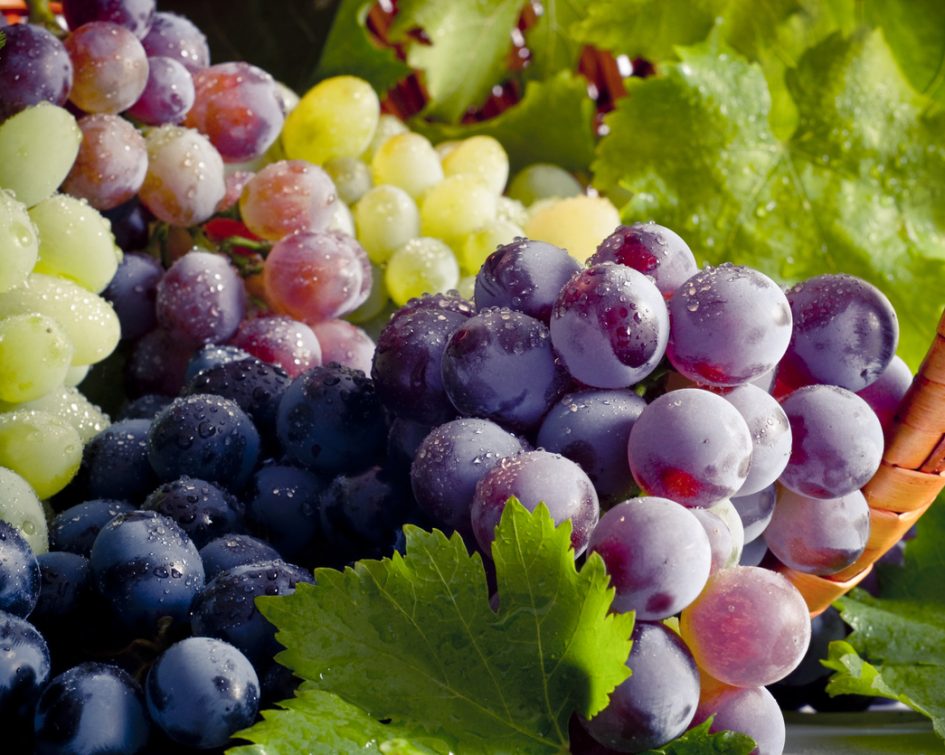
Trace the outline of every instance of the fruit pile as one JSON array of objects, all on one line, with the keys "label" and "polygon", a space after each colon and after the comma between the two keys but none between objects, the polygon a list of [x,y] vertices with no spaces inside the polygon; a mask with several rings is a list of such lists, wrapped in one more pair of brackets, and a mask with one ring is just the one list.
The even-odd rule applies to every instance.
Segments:
[{"label": "fruit pile", "polygon": [[[239,62],[213,65],[199,29],[145,0],[66,0],[64,38],[31,23],[0,27],[0,614],[0,714],[16,741],[45,753],[222,748],[266,706],[292,695],[299,681],[273,659],[281,646],[253,599],[291,593],[319,567],[338,567],[403,551],[405,522],[456,533],[488,563],[496,525],[512,496],[531,511],[544,502],[556,523],[569,522],[576,559],[602,558],[614,588],[613,611],[635,613],[630,678],[614,691],[607,709],[574,727],[574,750],[635,752],[661,746],[702,721],[751,735],[762,754],[781,752],[785,725],[767,686],[787,676],[803,659],[812,633],[807,605],[778,567],[819,575],[839,573],[856,561],[868,542],[869,510],[860,490],[879,466],[885,428],[912,375],[896,356],[897,316],[881,291],[851,275],[821,275],[786,290],[753,268],[728,264],[700,269],[682,237],[655,223],[622,226],[607,199],[586,196],[577,180],[555,166],[531,165],[509,181],[509,161],[500,143],[486,136],[435,145],[381,110],[371,87],[352,76],[327,79],[299,99],[258,68]],[[90,366],[107,360],[123,373],[114,422],[79,391]]]}]

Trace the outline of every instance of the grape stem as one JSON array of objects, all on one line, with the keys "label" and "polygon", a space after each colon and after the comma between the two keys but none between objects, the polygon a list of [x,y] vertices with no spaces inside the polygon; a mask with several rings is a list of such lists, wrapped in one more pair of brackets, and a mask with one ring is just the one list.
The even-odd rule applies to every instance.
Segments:
[{"label": "grape stem", "polygon": [[64,36],[65,32],[50,7],[49,0],[25,0],[29,11],[29,22],[43,27],[60,37]]}]

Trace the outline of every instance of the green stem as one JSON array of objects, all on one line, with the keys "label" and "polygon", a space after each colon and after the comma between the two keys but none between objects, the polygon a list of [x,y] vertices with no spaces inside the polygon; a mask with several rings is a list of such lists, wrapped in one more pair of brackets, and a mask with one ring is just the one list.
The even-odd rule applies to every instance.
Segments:
[{"label": "green stem", "polygon": [[56,16],[50,8],[49,0],[26,0],[29,11],[29,22],[37,25],[42,26],[58,36],[64,36],[65,33]]}]

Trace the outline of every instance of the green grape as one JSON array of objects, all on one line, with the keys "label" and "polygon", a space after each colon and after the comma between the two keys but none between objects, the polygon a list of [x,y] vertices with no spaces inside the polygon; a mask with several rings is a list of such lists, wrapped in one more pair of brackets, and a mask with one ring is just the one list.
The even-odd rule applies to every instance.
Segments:
[{"label": "green grape", "polygon": [[524,231],[521,227],[505,220],[497,220],[471,233],[467,236],[457,257],[462,271],[469,275],[475,275],[488,256],[494,252],[498,247],[512,242],[515,238],[525,236]]},{"label": "green grape", "polygon": [[27,481],[40,499],[46,499],[63,489],[75,474],[81,463],[83,445],[77,431],[65,421],[47,412],[36,410],[18,410],[0,415],[0,465],[17,473]]},{"label": "green grape", "polygon": [[389,260],[385,273],[385,282],[389,295],[396,305],[402,306],[410,299],[424,294],[444,291],[455,288],[459,280],[459,268],[451,248],[438,239],[421,237],[409,241],[397,250]]},{"label": "green grape", "polygon": [[320,166],[332,158],[360,155],[369,145],[377,127],[380,114],[379,100],[372,87],[364,80],[351,76],[337,76],[322,81],[309,90],[287,116],[282,133],[282,144],[289,159],[303,159]]},{"label": "green grape", "polygon": [[455,139],[451,140],[446,140],[435,145],[435,148],[439,156],[442,163],[450,153],[454,150],[462,143],[462,139]]},{"label": "green grape", "polygon": [[48,552],[48,528],[42,504],[33,489],[23,477],[9,469],[0,466],[0,520],[16,527],[27,541],[36,556]]},{"label": "green grape", "polygon": [[370,164],[374,185],[390,184],[399,187],[416,199],[442,180],[445,175],[438,155],[430,142],[420,134],[408,132],[390,137],[376,152]]},{"label": "green grape", "polygon": [[64,331],[52,318],[36,313],[29,313],[0,318],[0,400],[16,403],[35,399],[62,385],[73,356],[73,347]]},{"label": "green grape", "polygon": [[475,275],[467,275],[460,278],[456,288],[457,292],[464,298],[472,301],[474,296],[476,277]]},{"label": "green grape", "polygon": [[332,202],[331,211],[331,216],[328,225],[328,230],[333,230],[338,231],[352,237],[356,237],[355,222],[354,217],[348,206],[343,202]]},{"label": "green grape", "polygon": [[78,433],[84,444],[111,424],[109,418],[100,408],[93,404],[75,387],[61,386],[33,400],[15,404],[0,404],[0,411],[7,411],[27,409],[40,410],[54,415],[70,424]]},{"label": "green grape", "polygon": [[0,317],[22,314],[39,313],[47,316],[56,321],[73,345],[72,366],[97,363],[113,352],[120,339],[120,323],[111,305],[101,297],[68,280],[33,272],[24,285],[0,294]]},{"label": "green grape", "polygon": [[74,117],[66,110],[50,103],[44,102],[23,110],[0,124],[0,187],[12,190],[20,202],[30,207],[50,196],[67,176],[77,156],[82,135]]},{"label": "green grape", "polygon": [[355,157],[345,156],[328,160],[323,167],[334,183],[339,197],[345,204],[352,205],[362,198],[367,191],[371,189],[372,185],[371,171],[368,165]]},{"label": "green grape", "polygon": [[602,197],[578,196],[559,200],[542,200],[531,208],[533,211],[525,227],[526,236],[531,239],[543,241],[559,246],[569,251],[574,258],[583,263],[595,252],[601,240],[608,236],[620,223],[619,213],[610,201]]},{"label": "green grape", "polygon": [[493,221],[496,217],[497,195],[476,177],[468,175],[456,175],[447,177],[429,190],[422,201],[420,209],[421,231],[423,235],[441,239],[455,248],[460,248],[465,236]]},{"label": "green grape", "polygon": [[390,300],[384,281],[384,270],[371,262],[372,285],[368,297],[362,305],[345,317],[349,321],[362,326],[366,323],[375,319],[389,304]]},{"label": "green grape", "polygon": [[39,241],[36,231],[30,219],[26,206],[16,200],[12,193],[0,188],[0,260],[0,292],[9,290],[23,283],[31,271],[38,257]]},{"label": "green grape", "polygon": [[508,196],[521,202],[528,207],[538,200],[555,197],[562,198],[577,196],[583,193],[583,189],[580,183],[568,172],[556,165],[545,163],[535,163],[524,168],[514,177],[509,186]]},{"label": "green grape", "polygon": [[36,272],[66,278],[94,293],[103,291],[116,272],[120,260],[121,252],[115,243],[110,222],[86,201],[64,194],[56,194],[34,206],[30,211],[30,216],[39,232],[40,239],[39,258],[34,268]]},{"label": "green grape", "polygon": [[398,117],[388,114],[381,114],[373,136],[370,143],[365,151],[360,155],[360,159],[366,164],[370,164],[376,152],[384,142],[391,137],[398,134],[408,132],[407,126]]},{"label": "green grape", "polygon": [[497,207],[496,220],[504,220],[522,228],[527,224],[529,216],[529,210],[519,201],[506,196],[500,196],[497,201]]},{"label": "green grape", "polygon": [[388,260],[395,250],[420,233],[420,216],[417,206],[409,194],[402,189],[391,185],[380,185],[368,191],[356,206],[354,211],[358,239],[373,263],[382,264]]},{"label": "green grape", "polygon": [[87,365],[71,365],[67,371],[66,375],[63,382],[65,386],[78,386],[87,376],[91,365],[85,364]]},{"label": "green grape", "polygon": [[509,176],[509,159],[505,150],[497,140],[489,136],[480,135],[467,138],[447,153],[442,162],[444,174],[448,176],[455,175],[470,175],[478,177],[497,195],[502,194]]}]

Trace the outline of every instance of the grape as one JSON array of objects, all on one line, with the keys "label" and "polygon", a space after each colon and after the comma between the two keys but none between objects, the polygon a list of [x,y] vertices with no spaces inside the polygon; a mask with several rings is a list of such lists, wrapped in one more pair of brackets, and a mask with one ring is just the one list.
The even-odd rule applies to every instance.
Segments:
[{"label": "grape", "polygon": [[446,176],[459,175],[470,175],[478,178],[497,195],[501,195],[508,179],[509,171],[509,158],[503,147],[495,138],[485,135],[478,135],[464,139],[443,158],[442,170]]},{"label": "grape", "polygon": [[[527,208],[520,202],[505,196],[499,196],[497,202],[497,208],[496,221],[503,221],[511,223],[520,228],[524,228],[529,216]],[[519,235],[525,236],[524,231]]]},{"label": "grape", "polygon": [[96,538],[90,553],[90,566],[97,589],[111,607],[114,618],[122,625],[134,631],[153,632],[161,618],[167,616],[177,622],[186,623],[192,602],[204,584],[204,572],[197,550],[188,536],[171,518],[152,511],[138,511],[117,515],[103,527]]},{"label": "grape", "polygon": [[509,185],[507,193],[509,197],[519,201],[526,205],[530,205],[538,200],[552,198],[563,198],[582,194],[583,190],[580,183],[567,171],[556,165],[545,163],[533,163],[520,170],[514,177]]},{"label": "grape", "polygon": [[159,411],[168,405],[174,399],[171,395],[152,394],[142,395],[130,401],[123,406],[117,417],[118,420],[137,419],[153,419]]},{"label": "grape", "polygon": [[747,544],[760,536],[770,521],[774,511],[776,496],[775,486],[773,485],[749,495],[733,497],[730,500],[741,518],[744,531],[744,537]]},{"label": "grape", "polygon": [[40,572],[38,562],[28,542],[16,527],[5,521],[0,521],[0,611],[24,618],[30,614],[38,599],[40,587]]},{"label": "grape", "polygon": [[752,442],[751,465],[745,482],[735,495],[744,496],[758,492],[774,483],[782,473],[789,460],[792,443],[791,427],[783,408],[771,395],[754,385],[745,383],[722,396],[736,408],[745,420],[751,434]]},{"label": "grape", "polygon": [[92,587],[90,568],[88,559],[84,555],[63,551],[52,551],[37,556],[41,574],[41,588],[36,606],[30,616],[30,621],[39,627],[48,627],[54,635],[56,628],[56,623],[76,615],[88,598]]},{"label": "grape", "polygon": [[525,226],[526,235],[530,238],[550,243],[566,249],[581,262],[588,260],[595,251],[600,239],[605,238],[620,222],[619,213],[607,198],[582,196],[550,200],[540,206],[536,203],[532,207],[529,219]]},{"label": "grape", "polygon": [[82,133],[72,115],[63,108],[44,102],[25,109],[0,123],[0,187],[10,190],[18,201],[29,207],[50,196],[67,176],[77,156],[82,138]]},{"label": "grape", "polygon": [[389,468],[399,474],[405,471],[409,474],[409,470],[421,443],[433,428],[427,424],[395,416],[389,427],[387,442],[387,458]]},{"label": "grape", "polygon": [[682,611],[680,625],[681,635],[693,654],[699,667],[716,679],[735,686],[752,687],[767,685],[782,678],[797,666],[805,654],[810,638],[810,618],[807,606],[800,592],[784,577],[776,572],[756,567],[740,566],[722,570],[711,576],[699,597]]},{"label": "grape", "polygon": [[115,517],[136,510],[131,504],[121,501],[98,498],[85,501],[67,509],[56,516],[50,524],[50,542],[53,550],[66,552],[86,557],[90,555],[95,539],[104,526]]},{"label": "grape", "polygon": [[156,317],[159,324],[193,343],[221,343],[233,336],[244,317],[246,309],[246,295],[240,276],[225,256],[208,252],[194,250],[175,261],[156,285]]},{"label": "grape", "polygon": [[371,163],[371,172],[374,185],[390,185],[401,189],[416,200],[443,180],[444,174],[439,157],[430,142],[420,134],[409,132],[392,135],[374,153]]},{"label": "grape", "polygon": [[912,382],[913,377],[910,368],[900,357],[894,356],[886,368],[873,383],[857,392],[858,396],[866,401],[876,414],[885,433],[891,428],[899,405]]},{"label": "grape", "polygon": [[768,548],[782,563],[798,571],[821,575],[833,574],[853,564],[864,551],[870,531],[870,509],[862,493],[857,490],[843,496],[826,500],[805,496],[783,488],[777,499],[772,518],[763,534]]},{"label": "grape", "polygon": [[29,106],[45,101],[60,106],[65,104],[73,79],[73,66],[66,50],[61,41],[49,31],[37,25],[25,23],[4,28],[4,44],[0,51],[0,81],[5,82],[0,94],[0,122]]},{"label": "grape", "polygon": [[550,323],[551,338],[555,348],[571,375],[587,385],[602,388],[623,388],[638,382],[654,371],[664,354],[669,334],[669,319],[663,298],[656,286],[640,272],[611,262],[585,269],[565,284],[554,303]]},{"label": "grape", "polygon": [[282,369],[290,377],[295,377],[313,367],[323,363],[321,347],[311,327],[286,316],[272,316],[246,320],[241,323],[232,343],[257,359]]},{"label": "grape", "polygon": [[[377,124],[369,143],[360,155],[360,159],[369,165],[372,160],[374,155],[383,143],[393,136],[407,132],[408,130],[407,126],[396,116],[385,113],[381,113],[378,119]],[[436,148],[439,155],[439,144]]]},{"label": "grape", "polygon": [[672,327],[666,354],[677,371],[697,383],[719,387],[740,385],[771,370],[785,353],[792,331],[791,309],[784,294],[773,280],[750,268],[726,263],[718,267],[708,267],[694,275],[679,287],[669,304]]},{"label": "grape", "polygon": [[263,275],[267,299],[276,311],[309,323],[340,317],[352,311],[365,301],[370,290],[369,263],[365,252],[355,240],[335,231],[313,233],[307,232],[296,233],[277,242],[269,253],[264,264]]},{"label": "grape", "polygon": [[70,280],[95,294],[103,291],[116,272],[121,254],[112,235],[109,222],[85,201],[65,194],[57,194],[39,203],[30,209],[30,216],[37,229],[40,239],[39,256],[34,268],[35,272]]},{"label": "grape", "polygon": [[122,339],[134,340],[153,329],[156,324],[155,305],[157,284],[164,273],[164,269],[160,262],[155,258],[143,253],[130,253],[123,256],[114,275],[103,293],[104,298],[111,302],[120,322],[121,334]]},{"label": "grape", "polygon": [[488,257],[499,247],[512,243],[517,239],[524,236],[524,232],[520,226],[507,220],[498,218],[494,221],[467,235],[460,249],[455,252],[462,272],[474,276],[480,269]]},{"label": "grape", "polygon": [[92,21],[74,30],[66,39],[64,44],[74,67],[73,85],[68,96],[71,102],[87,113],[120,113],[135,103],[144,91],[148,77],[148,61],[145,51],[137,37],[128,29],[108,21]]},{"label": "grape", "polygon": [[886,368],[895,353],[899,331],[898,321],[892,305],[881,291],[864,280],[845,274],[825,274],[798,283],[787,292],[794,320],[794,328],[789,347],[780,367],[779,378],[794,386],[815,383],[834,385],[853,391],[859,391],[875,381]]},{"label": "grape", "polygon": [[47,412],[36,410],[19,410],[0,414],[0,467],[5,467],[17,473],[27,481],[40,499],[48,498],[63,489],[74,476],[80,465],[82,457],[82,441],[73,427],[66,422]]},{"label": "grape", "polygon": [[358,239],[373,263],[384,264],[396,250],[412,239],[418,237],[420,232],[419,212],[413,199],[404,191],[396,186],[382,185],[368,190],[355,207],[355,219]]},{"label": "grape", "polygon": [[715,716],[709,732],[735,731],[748,735],[755,741],[756,747],[752,752],[758,755],[780,755],[784,750],[786,735],[785,722],[778,703],[769,691],[763,687],[739,688],[716,683],[705,689],[700,697],[699,706],[693,719],[693,726],[701,723],[711,716]]},{"label": "grape", "polygon": [[139,193],[140,200],[157,218],[173,225],[188,226],[202,222],[211,217],[225,193],[225,184],[223,162],[219,153],[206,137],[194,130],[172,125],[165,125],[150,131],[146,138],[148,153],[148,171]]},{"label": "grape", "polygon": [[627,447],[630,466],[637,483],[649,494],[669,498],[688,507],[704,507],[733,494],[745,483],[751,462],[751,434],[743,418],[732,405],[720,397],[701,389],[681,389],[664,394],[647,405],[631,429]]},{"label": "grape", "polygon": [[650,277],[668,301],[683,283],[698,272],[696,261],[687,243],[673,231],[651,221],[646,223],[637,223],[630,226],[621,225],[601,242],[593,256],[588,261],[589,265],[610,262],[626,265]]},{"label": "grape", "polygon": [[204,567],[206,579],[208,583],[220,573],[238,566],[279,559],[279,553],[270,545],[264,541],[246,534],[229,534],[215,539],[206,544],[199,552]]},{"label": "grape", "polygon": [[570,393],[561,398],[544,417],[536,438],[537,446],[563,455],[579,464],[592,481],[601,499],[616,500],[630,496],[636,489],[627,458],[626,448],[631,428],[647,403],[631,390],[603,390],[587,389]]},{"label": "grape", "polygon": [[205,545],[213,539],[228,533],[236,533],[243,529],[244,503],[218,485],[199,479],[184,476],[176,480],[163,483],[149,494],[140,508],[160,513],[174,520],[188,536],[198,549]]},{"label": "grape", "polygon": [[368,148],[378,124],[380,109],[379,99],[369,83],[353,76],[338,76],[321,81],[304,95],[286,119],[281,141],[289,159],[303,159],[318,165],[337,157],[358,156]]},{"label": "grape", "polygon": [[789,461],[779,480],[783,485],[796,492],[810,497],[827,499],[845,496],[866,484],[879,467],[884,447],[884,436],[879,420],[864,400],[847,390],[831,385],[813,385],[795,391],[781,402],[791,425],[793,444]]},{"label": "grape", "polygon": [[763,537],[756,537],[755,539],[745,544],[739,562],[739,566],[759,566],[768,554],[768,549]]},{"label": "grape", "polygon": [[425,236],[430,236],[441,239],[454,248],[461,248],[463,239],[470,233],[495,220],[497,208],[497,198],[487,185],[477,178],[469,175],[453,175],[445,178],[425,192],[420,208],[421,233]]},{"label": "grape", "polygon": [[230,644],[212,638],[190,637],[172,646],[161,655],[150,670],[145,683],[148,710],[153,720],[173,741],[184,745],[206,749],[224,746],[233,734],[254,722],[259,706],[259,678],[247,658]]},{"label": "grape", "polygon": [[132,124],[119,116],[105,113],[84,116],[77,122],[83,136],[77,158],[61,188],[70,195],[87,200],[97,210],[112,209],[134,197],[142,184],[147,170],[147,152],[144,140]]},{"label": "grape", "polygon": [[133,32],[137,38],[143,38],[149,32],[155,13],[155,0],[63,0],[62,11],[69,28],[74,31],[81,26],[94,21],[106,21],[121,25]]},{"label": "grape", "polygon": [[581,722],[596,741],[619,752],[640,752],[658,747],[683,734],[692,719],[699,701],[699,675],[691,653],[676,633],[661,624],[639,622],[634,626],[631,652],[626,664],[633,673],[612,692],[607,706],[590,720]]},{"label": "grape", "polygon": [[690,509],[697,518],[708,536],[711,552],[710,574],[714,574],[721,569],[737,565],[740,559],[744,543],[744,532],[737,512],[727,499],[705,509]]},{"label": "grape", "polygon": [[410,467],[410,481],[417,503],[438,524],[466,535],[472,535],[470,508],[478,481],[502,460],[524,450],[522,444],[516,437],[493,422],[483,419],[457,419],[441,425],[429,432],[417,448]]},{"label": "grape", "polygon": [[287,465],[274,464],[261,467],[254,476],[246,495],[247,505],[247,517],[252,529],[278,552],[269,558],[284,558],[290,561],[306,561],[311,559],[311,550],[318,533],[318,496],[327,484],[311,471]]},{"label": "grape", "polygon": [[483,476],[476,486],[470,514],[474,534],[483,551],[488,552],[503,510],[510,496],[516,497],[526,509],[533,511],[543,502],[557,525],[568,519],[572,526],[570,542],[576,556],[581,555],[587,547],[599,517],[599,502],[591,481],[578,465],[562,456],[540,450],[523,452],[511,457],[504,458]]},{"label": "grape", "polygon": [[514,309],[547,323],[551,319],[552,308],[559,293],[572,277],[581,271],[579,263],[564,250],[551,244],[520,238],[494,250],[482,265],[476,276],[475,291],[475,301],[477,309],[495,306],[502,306]]},{"label": "grape", "polygon": [[149,224],[152,218],[150,213],[136,198],[111,210],[103,210],[103,215],[110,221],[117,245],[124,251],[128,252],[145,249],[149,242]]},{"label": "grape", "polygon": [[216,209],[216,213],[224,213],[233,210],[237,205],[244,189],[246,185],[256,173],[246,170],[231,170],[229,167],[225,169],[225,191],[224,196],[218,203]]},{"label": "grape", "polygon": [[190,20],[180,15],[160,11],[155,13],[149,30],[141,42],[149,57],[168,57],[176,60],[192,71],[209,66],[210,55],[206,37]]},{"label": "grape", "polygon": [[372,187],[371,171],[367,164],[355,157],[346,156],[332,159],[324,163],[323,168],[332,180],[337,190],[339,198],[346,204],[353,205],[359,201]]},{"label": "grape", "polygon": [[16,528],[36,555],[48,552],[48,532],[45,514],[42,505],[34,492],[25,479],[12,470],[0,467],[0,520],[8,523]]},{"label": "grape", "polygon": [[193,79],[187,68],[178,60],[167,57],[148,57],[148,78],[144,89],[139,97],[127,111],[128,115],[148,125],[176,124],[181,122],[194,104],[196,95]]},{"label": "grape", "polygon": [[136,342],[130,355],[126,370],[128,387],[132,395],[155,393],[171,396],[176,396],[184,385],[187,364],[193,352],[193,346],[189,343],[182,343],[182,339],[176,334],[162,328],[157,328],[147,333]]},{"label": "grape", "polygon": [[457,328],[450,337],[442,358],[442,381],[449,399],[461,414],[491,419],[514,429],[525,430],[534,428],[562,393],[568,381],[554,354],[547,327],[539,321],[520,312],[504,308],[484,309]]},{"label": "grape", "polygon": [[388,261],[385,276],[385,284],[392,300],[399,306],[414,298],[423,294],[454,289],[459,281],[459,267],[453,252],[446,244],[438,239],[426,237],[413,238],[395,251]]},{"label": "grape", "polygon": [[13,403],[24,402],[40,397],[62,385],[73,355],[73,348],[66,335],[55,320],[41,314],[24,314],[0,318],[0,400]]},{"label": "grape", "polygon": [[0,646],[5,650],[0,656],[0,708],[4,713],[3,717],[8,727],[11,719],[27,719],[31,716],[35,702],[46,685],[51,671],[50,653],[46,641],[32,624],[17,616],[6,612],[0,612]]},{"label": "grape", "polygon": [[376,345],[364,330],[344,320],[334,319],[313,324],[312,329],[320,345],[322,352],[322,359],[324,363],[336,362],[344,366],[359,370],[370,375]]},{"label": "grape", "polygon": [[253,233],[265,239],[278,240],[296,231],[323,231],[328,228],[337,199],[335,187],[327,173],[320,168],[301,160],[286,160],[269,164],[253,176],[246,185],[240,199],[240,209],[242,220]]},{"label": "grape", "polygon": [[616,594],[612,606],[613,610],[624,612],[634,610],[638,619],[647,620],[662,619],[677,613],[691,603],[703,588],[710,573],[711,551],[708,536],[699,521],[692,513],[673,501],[657,497],[639,497],[617,504],[604,514],[591,535],[588,550],[602,556]]},{"label": "grape", "polygon": [[12,193],[0,189],[0,245],[3,249],[3,264],[0,268],[0,292],[7,291],[25,282],[37,259],[39,248],[39,239],[25,206],[16,200]]},{"label": "grape", "polygon": [[383,281],[383,270],[372,262],[370,266],[371,274],[371,287],[366,300],[356,309],[347,315],[345,319],[371,329],[370,335],[375,338],[394,309]]}]

